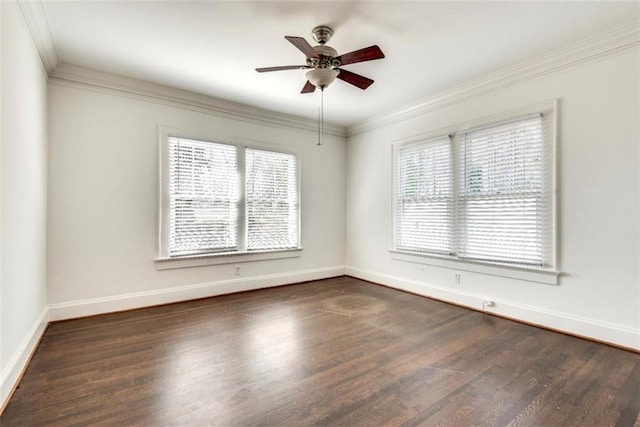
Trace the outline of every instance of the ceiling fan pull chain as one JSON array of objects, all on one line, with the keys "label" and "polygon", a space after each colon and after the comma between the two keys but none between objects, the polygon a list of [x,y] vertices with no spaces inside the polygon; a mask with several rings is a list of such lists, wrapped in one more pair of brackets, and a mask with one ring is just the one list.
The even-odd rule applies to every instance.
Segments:
[{"label": "ceiling fan pull chain", "polygon": [[318,107],[318,141],[317,145],[320,146],[321,144],[321,107]]},{"label": "ceiling fan pull chain", "polygon": [[324,86],[321,86],[321,95],[320,116],[320,124],[319,122],[320,128],[320,136],[318,145],[322,145],[322,142],[324,138],[324,108],[323,104],[324,90]]}]

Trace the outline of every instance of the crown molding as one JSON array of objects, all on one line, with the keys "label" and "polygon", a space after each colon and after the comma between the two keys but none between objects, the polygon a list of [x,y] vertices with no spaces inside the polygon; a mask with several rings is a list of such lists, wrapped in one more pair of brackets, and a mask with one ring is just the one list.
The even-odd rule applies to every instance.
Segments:
[{"label": "crown molding", "polygon": [[17,2],[33,40],[47,74],[56,68],[61,61],[54,42],[45,8],[41,0],[17,0]]},{"label": "crown molding", "polygon": [[[45,8],[42,0],[16,0],[31,35],[49,79],[62,83],[81,85],[95,89],[107,90],[119,94],[155,102],[248,122],[290,129],[292,128],[316,134],[319,128],[316,120],[275,112],[171,87],[131,78],[63,63],[56,49]],[[325,134],[340,137],[346,137],[346,127],[336,125],[324,124]]]},{"label": "crown molding", "polygon": [[[317,122],[311,119],[275,112],[154,83],[62,63],[61,57],[56,50],[44,5],[42,0],[17,0],[38,51],[47,74],[59,83],[82,85],[97,89],[108,90],[157,102],[230,118],[273,126],[291,128],[317,133]],[[325,124],[325,134],[341,137],[348,137],[410,119],[444,107],[500,90],[597,60],[603,57],[640,45],[640,21],[636,20],[617,28],[566,46],[535,58],[523,61],[514,65],[453,87],[409,105],[371,117],[350,126],[342,126]]]},{"label": "crown molding", "polygon": [[531,80],[594,61],[606,56],[640,45],[640,20],[566,46],[535,58],[526,60],[501,70],[453,87],[421,101],[390,112],[385,113],[368,118],[347,128],[347,137],[353,136],[425,114],[432,111],[479,96],[504,89]]},{"label": "crown molding", "polygon": [[[316,134],[318,130],[318,123],[314,120],[297,116],[280,113],[180,89],[128,77],[68,64],[62,63],[48,74],[52,83],[71,85],[105,91],[125,96],[132,97],[171,106],[183,108],[214,115],[269,126],[290,129],[296,129]],[[341,126],[325,124],[325,134],[345,138],[346,134],[346,128]]]}]

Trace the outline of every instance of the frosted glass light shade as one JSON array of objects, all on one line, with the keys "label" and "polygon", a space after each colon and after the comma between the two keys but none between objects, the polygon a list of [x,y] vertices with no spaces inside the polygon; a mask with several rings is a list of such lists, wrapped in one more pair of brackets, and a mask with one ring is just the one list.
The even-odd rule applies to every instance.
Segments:
[{"label": "frosted glass light shade", "polygon": [[317,87],[323,88],[328,86],[335,81],[339,71],[335,69],[325,68],[321,68],[317,69],[314,69],[307,72],[306,76],[310,83]]}]

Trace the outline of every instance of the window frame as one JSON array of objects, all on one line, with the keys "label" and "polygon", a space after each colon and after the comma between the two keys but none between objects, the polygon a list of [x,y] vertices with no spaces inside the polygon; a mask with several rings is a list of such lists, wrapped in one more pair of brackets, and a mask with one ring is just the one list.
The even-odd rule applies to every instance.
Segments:
[{"label": "window frame", "polygon": [[[558,178],[557,163],[557,154],[558,100],[554,99],[507,112],[453,125],[430,132],[392,141],[392,202],[390,247],[389,251],[393,260],[450,268],[555,285],[560,274],[557,255],[558,235],[557,202],[557,182]],[[460,245],[458,231],[453,231],[454,254],[447,254],[419,251],[409,251],[396,247],[397,241],[396,230],[398,226],[396,212],[399,172],[399,153],[403,147],[424,143],[449,135],[452,139],[451,162],[453,169],[451,174],[454,191],[453,214],[452,221],[458,221],[458,204],[459,156],[462,147],[459,138],[467,132],[476,128],[495,125],[529,115],[538,113],[544,115],[548,122],[550,141],[544,141],[550,145],[545,149],[550,157],[547,166],[549,173],[549,207],[550,213],[548,218],[549,234],[543,244],[547,254],[548,265],[538,266],[488,260],[465,258],[454,251]]]},{"label": "window frame", "polygon": [[[301,223],[302,213],[301,184],[301,167],[302,161],[300,152],[271,143],[226,136],[214,135],[210,133],[189,131],[163,126],[159,126],[159,165],[158,234],[158,255],[155,260],[156,266],[159,270],[207,265],[229,264],[241,262],[266,260],[299,257],[303,248]],[[170,221],[169,164],[169,141],[170,137],[175,137],[235,146],[237,151],[237,166],[239,193],[237,230],[238,250],[234,251],[201,253],[190,255],[169,256]],[[247,226],[246,209],[246,167],[245,160],[247,148],[294,155],[296,160],[297,222],[298,247],[261,250],[247,250],[246,231]]]}]

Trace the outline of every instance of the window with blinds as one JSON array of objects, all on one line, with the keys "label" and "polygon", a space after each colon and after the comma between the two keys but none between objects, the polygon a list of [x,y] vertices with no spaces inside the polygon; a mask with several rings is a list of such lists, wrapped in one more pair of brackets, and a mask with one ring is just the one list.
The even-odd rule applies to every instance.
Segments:
[{"label": "window with blinds", "polygon": [[396,201],[396,248],[403,250],[448,254],[452,254],[453,196],[451,169],[451,139],[447,136],[421,143],[409,145],[400,149],[398,155]]},{"label": "window with blinds", "polygon": [[554,267],[553,243],[553,163],[551,119],[541,113],[459,132],[452,137],[443,137],[397,147],[395,154],[396,182],[395,188],[394,247],[398,251],[420,252],[450,256],[457,259],[539,267]]},{"label": "window with blinds", "polygon": [[192,255],[213,252],[224,252],[237,250],[238,236],[238,208],[239,196],[238,192],[237,155],[235,146],[175,137],[169,137],[169,256]]},{"label": "window with blinds", "polygon": [[296,154],[246,147],[235,144],[218,143],[164,134],[167,150],[163,149],[160,252],[163,258],[177,258],[197,255],[257,252],[297,249],[299,245],[298,163]]},{"label": "window with blinds", "polygon": [[514,121],[467,131],[461,135],[461,155],[459,173],[458,209],[460,232],[459,254],[463,257],[482,260],[492,260],[522,264],[543,265],[545,201],[543,171],[543,139],[542,116],[536,115]]},{"label": "window with blinds", "polygon": [[292,154],[246,148],[246,207],[247,229],[247,250],[266,250],[273,249],[294,248],[298,246],[298,197],[296,156]]}]

